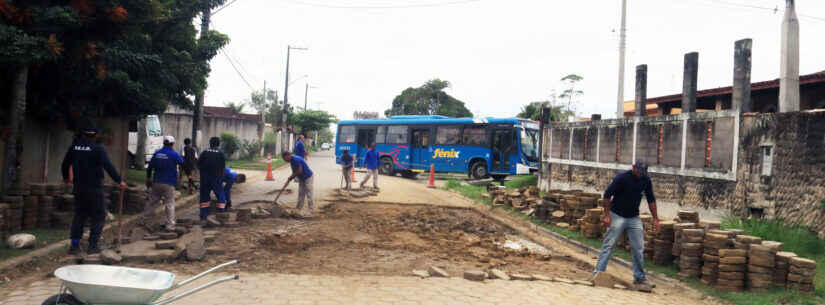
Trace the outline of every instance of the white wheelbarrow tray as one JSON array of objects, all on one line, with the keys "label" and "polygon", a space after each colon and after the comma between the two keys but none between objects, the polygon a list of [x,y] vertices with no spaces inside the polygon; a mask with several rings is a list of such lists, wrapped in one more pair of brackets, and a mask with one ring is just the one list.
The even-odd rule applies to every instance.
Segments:
[{"label": "white wheelbarrow tray", "polygon": [[147,269],[98,265],[72,265],[59,268],[53,274],[62,281],[61,293],[67,290],[80,301],[92,305],[159,305],[169,303],[205,288],[229,280],[238,279],[237,275],[224,277],[189,290],[181,294],[156,303],[154,302],[169,291],[176,289],[222,267],[237,263],[237,259],[212,268],[180,283],[174,285],[175,275],[169,272]]}]

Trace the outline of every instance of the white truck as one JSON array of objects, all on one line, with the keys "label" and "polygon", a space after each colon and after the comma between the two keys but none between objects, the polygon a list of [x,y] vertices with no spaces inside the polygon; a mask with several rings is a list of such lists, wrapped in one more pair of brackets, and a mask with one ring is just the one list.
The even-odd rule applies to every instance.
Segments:
[{"label": "white truck", "polygon": [[[157,115],[148,115],[144,121],[143,127],[145,127],[147,136],[145,144],[144,156],[143,157],[146,163],[150,160],[155,151],[163,147],[163,136],[161,124]],[[130,167],[135,165],[138,143],[138,121],[130,121],[129,140],[128,147]]]}]

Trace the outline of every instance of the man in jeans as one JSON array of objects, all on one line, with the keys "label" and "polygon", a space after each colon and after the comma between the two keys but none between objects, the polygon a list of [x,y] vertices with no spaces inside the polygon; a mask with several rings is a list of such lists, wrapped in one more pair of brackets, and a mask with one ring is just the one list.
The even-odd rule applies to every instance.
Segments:
[{"label": "man in jeans", "polygon": [[[178,167],[184,165],[184,160],[173,148],[175,140],[172,136],[165,136],[163,141],[164,147],[155,152],[146,171],[147,175],[146,185],[149,190],[149,201],[145,203],[144,214],[141,219],[141,223],[145,225],[150,221],[154,214],[154,207],[162,201],[164,202],[166,210],[165,229],[168,231],[174,231],[176,222],[175,213],[175,188],[177,184],[178,171]],[[154,170],[155,174],[153,179],[152,175]]]},{"label": "man in jeans", "polygon": [[639,291],[651,292],[652,288],[645,276],[643,251],[644,247],[644,230],[642,222],[639,216],[639,210],[642,194],[647,198],[649,209],[652,215],[655,231],[659,230],[659,221],[651,179],[647,175],[647,163],[642,159],[637,159],[631,170],[617,175],[604,193],[604,216],[603,220],[608,226],[594,273],[594,279],[599,276],[599,273],[605,271],[615,245],[620,236],[626,233],[630,242],[634,273],[634,284]]},{"label": "man in jeans", "polygon": [[375,144],[372,144],[367,152],[364,160],[365,166],[367,170],[367,175],[360,184],[360,188],[363,189],[366,182],[372,178],[373,180],[373,188],[378,189],[378,183],[377,185],[378,176],[378,172],[379,158],[378,154],[375,149]]},{"label": "man in jeans", "polygon": [[289,163],[293,174],[287,179],[287,184],[296,178],[299,184],[298,202],[296,207],[300,212],[303,207],[304,200],[308,200],[309,211],[308,216],[312,217],[314,210],[313,187],[313,173],[304,159],[298,156],[293,156],[288,150],[281,153],[284,161]]},{"label": "man in jeans", "polygon": [[351,189],[351,171],[353,170],[354,162],[352,155],[350,155],[348,150],[344,150],[341,159],[342,174],[344,179],[346,183],[345,190],[350,191]]}]

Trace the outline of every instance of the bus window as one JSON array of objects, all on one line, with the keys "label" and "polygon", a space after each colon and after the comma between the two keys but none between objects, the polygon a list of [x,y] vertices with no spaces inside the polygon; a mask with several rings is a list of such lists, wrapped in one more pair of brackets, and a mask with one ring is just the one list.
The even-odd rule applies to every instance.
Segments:
[{"label": "bus window", "polygon": [[533,129],[529,129],[523,128],[521,131],[521,149],[528,161],[534,162],[538,160],[538,130]]},{"label": "bus window", "polygon": [[446,126],[444,127],[438,127],[437,132],[436,140],[435,145],[454,145],[459,143],[460,137],[460,127],[455,126]]},{"label": "bus window", "polygon": [[386,142],[389,144],[407,144],[408,126],[389,126],[388,129]]},{"label": "bus window", "polygon": [[386,138],[387,126],[379,126],[378,128],[377,126],[377,130],[376,141],[375,139],[376,144],[382,144],[386,143]]},{"label": "bus window", "polygon": [[356,143],[355,142],[356,135],[355,126],[342,126],[338,138],[339,143],[346,144]]},{"label": "bus window", "polygon": [[462,138],[462,144],[466,145],[481,146],[483,147],[488,145],[487,137],[486,128],[485,126],[465,126]]},{"label": "bus window", "polygon": [[162,131],[160,123],[158,117],[154,115],[147,116],[146,123],[147,132],[148,136],[162,136]]}]

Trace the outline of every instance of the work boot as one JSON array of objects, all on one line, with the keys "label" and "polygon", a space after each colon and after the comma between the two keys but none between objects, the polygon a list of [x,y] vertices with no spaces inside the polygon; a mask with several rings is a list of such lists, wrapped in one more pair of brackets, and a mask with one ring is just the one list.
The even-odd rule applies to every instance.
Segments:
[{"label": "work boot", "polygon": [[643,292],[652,292],[652,286],[646,279],[644,280],[638,281],[634,281],[634,286],[635,290]]},{"label": "work boot", "polygon": [[88,249],[87,250],[87,254],[91,255],[93,254],[97,254],[102,252],[102,248],[98,245],[90,245]]},{"label": "work boot", "polygon": [[80,244],[74,244],[72,245],[71,245],[68,251],[68,254],[71,255],[75,255],[80,254],[81,250],[82,251],[79,245]]}]

